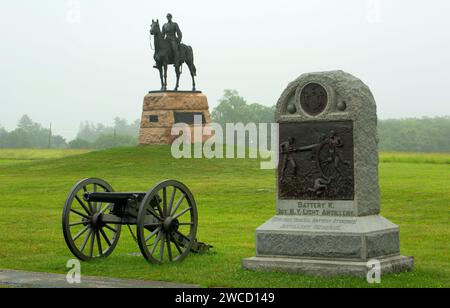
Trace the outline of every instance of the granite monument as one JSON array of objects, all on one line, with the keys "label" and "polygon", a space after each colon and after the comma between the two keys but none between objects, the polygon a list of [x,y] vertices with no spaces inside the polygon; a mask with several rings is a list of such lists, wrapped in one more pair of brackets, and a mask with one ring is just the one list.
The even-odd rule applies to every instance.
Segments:
[{"label": "granite monument", "polygon": [[279,124],[279,160],[277,175],[276,215],[256,230],[256,257],[243,260],[244,268],[255,270],[275,270],[326,276],[335,275],[365,276],[369,269],[367,261],[378,260],[383,274],[413,270],[413,258],[400,255],[400,240],[399,227],[380,215],[380,192],[378,180],[378,146],[376,103],[370,89],[359,79],[342,71],[331,71],[305,74],[288,85],[277,103],[275,119]]}]

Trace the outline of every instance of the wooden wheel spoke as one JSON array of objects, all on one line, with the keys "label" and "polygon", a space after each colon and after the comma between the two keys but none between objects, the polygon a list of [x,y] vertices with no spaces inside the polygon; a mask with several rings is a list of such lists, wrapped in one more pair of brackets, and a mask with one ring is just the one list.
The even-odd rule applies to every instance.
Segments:
[{"label": "wooden wheel spoke", "polygon": [[162,220],[161,216],[157,214],[153,208],[152,208],[150,204],[150,208],[147,208],[146,211],[147,214],[150,214],[156,218],[161,221]]},{"label": "wooden wheel spoke", "polygon": [[115,233],[118,231],[107,224],[106,223],[104,227]]},{"label": "wooden wheel spoke", "polygon": [[175,206],[175,207],[170,214],[171,216],[174,215],[182,203],[186,196],[187,195],[183,193],[179,200],[177,202]]},{"label": "wooden wheel spoke", "polygon": [[163,262],[164,251],[165,243],[165,236],[163,235],[161,240],[159,256],[160,257],[160,261]]},{"label": "wooden wheel spoke", "polygon": [[157,233],[162,229],[159,227],[153,231],[145,240],[145,242],[147,242]]},{"label": "wooden wheel spoke", "polygon": [[179,231],[175,231],[174,233],[184,240],[188,242],[190,242],[191,241],[188,236],[185,235],[178,230]]},{"label": "wooden wheel spoke", "polygon": [[195,224],[191,222],[180,222],[179,224],[180,226],[189,225],[191,226]]},{"label": "wooden wheel spoke", "polygon": [[166,240],[167,246],[167,248],[169,260],[171,263],[173,259],[172,255],[170,236],[170,234],[167,234],[167,238]]},{"label": "wooden wheel spoke", "polygon": [[83,225],[89,223],[86,221],[82,221],[80,222],[71,223],[70,222],[69,227],[71,227],[79,225]]},{"label": "wooden wheel spoke", "polygon": [[165,186],[163,189],[163,208],[162,217],[165,217],[167,212],[167,191]]},{"label": "wooden wheel spoke", "polygon": [[87,219],[89,219],[89,217],[82,213],[76,210],[71,208],[70,211],[78,215]]},{"label": "wooden wheel spoke", "polygon": [[185,209],[176,215],[172,217],[175,219],[176,219],[180,217],[186,213],[187,212],[191,210],[192,208],[193,207],[189,207]]},{"label": "wooden wheel spoke", "polygon": [[81,250],[82,254],[88,241],[92,233],[92,229],[90,228],[89,227],[89,231],[82,244],[80,248],[80,252]]},{"label": "wooden wheel spoke", "polygon": [[109,246],[113,245],[111,243],[111,242],[106,234],[103,229],[104,228],[100,228],[100,232],[103,237],[108,245]]},{"label": "wooden wheel spoke", "polygon": [[106,210],[110,209],[111,205],[112,204],[108,204],[102,209],[101,209],[99,213],[103,214]]},{"label": "wooden wheel spoke", "polygon": [[173,238],[173,241],[172,241],[180,254],[180,256],[183,252],[181,248],[175,238]]},{"label": "wooden wheel spoke", "polygon": [[163,211],[159,203],[160,202],[155,202],[156,206],[157,209],[160,215],[158,216],[162,218],[164,217]]},{"label": "wooden wheel spoke", "polygon": [[91,210],[88,209],[84,203],[78,196],[77,194],[75,197],[75,198],[78,202],[83,208],[88,215],[92,215]]},{"label": "wooden wheel spoke", "polygon": [[101,243],[100,233],[98,229],[96,232],[97,243],[98,245],[98,249],[100,256],[103,256],[103,251]]},{"label": "wooden wheel spoke", "polygon": [[161,231],[162,233],[161,229],[158,233],[158,235],[156,239],[150,252],[150,256],[152,256],[155,251],[157,247],[157,245],[161,238]]},{"label": "wooden wheel spoke", "polygon": [[93,231],[92,234],[90,243],[89,252],[89,257],[91,257],[92,259],[93,254],[94,246],[96,231]]},{"label": "wooden wheel spoke", "polygon": [[170,215],[172,210],[173,205],[176,193],[176,189],[177,190],[175,186],[173,186],[173,190],[169,203],[167,211],[167,215]]},{"label": "wooden wheel spoke", "polygon": [[82,236],[90,227],[89,225],[87,226],[86,226],[77,234],[75,236],[72,240],[75,242],[78,238]]}]

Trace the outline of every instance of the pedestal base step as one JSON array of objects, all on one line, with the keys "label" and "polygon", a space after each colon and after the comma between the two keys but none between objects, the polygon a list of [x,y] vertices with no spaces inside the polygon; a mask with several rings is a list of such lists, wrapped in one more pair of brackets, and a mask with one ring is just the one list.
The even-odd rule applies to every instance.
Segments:
[{"label": "pedestal base step", "polygon": [[[368,272],[374,267],[369,267],[367,262],[344,261],[336,260],[322,260],[302,259],[267,257],[254,257],[243,260],[243,268],[258,271],[277,271],[293,273],[298,273],[317,276],[350,276],[367,277]],[[376,259],[380,262],[381,270],[381,276],[387,274],[404,272],[413,270],[414,262],[414,257],[398,256]]]}]

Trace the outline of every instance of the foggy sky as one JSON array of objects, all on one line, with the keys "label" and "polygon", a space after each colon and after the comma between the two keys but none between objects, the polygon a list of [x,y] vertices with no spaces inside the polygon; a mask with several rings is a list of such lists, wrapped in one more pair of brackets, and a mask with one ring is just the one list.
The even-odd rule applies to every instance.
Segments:
[{"label": "foggy sky", "polygon": [[[173,0],[169,1],[139,0],[128,1],[120,0],[0,0],[0,34],[1,38],[0,59],[0,124],[10,130],[15,127],[19,118],[26,113],[34,120],[46,126],[52,121],[54,132],[70,139],[76,135],[80,122],[86,120],[111,124],[114,117],[119,116],[131,121],[141,117],[143,97],[149,90],[160,89],[158,73],[153,67],[153,55],[149,43],[149,28],[152,18],[164,23],[166,14],[170,11],[183,32],[183,42],[193,47],[198,74],[197,87],[208,96],[211,111],[226,89],[235,89],[250,102],[255,102],[269,106],[274,105],[287,84],[303,73],[319,71],[341,69],[362,79],[374,92],[380,118],[450,115],[450,33],[450,2],[445,0],[307,0],[221,0]],[[186,65],[181,84],[181,89],[190,89],[190,79]],[[74,2],[80,4],[80,23],[73,14]],[[174,88],[174,74],[172,66],[169,75],[169,88]],[[381,11],[375,6],[377,2],[382,4]]]}]

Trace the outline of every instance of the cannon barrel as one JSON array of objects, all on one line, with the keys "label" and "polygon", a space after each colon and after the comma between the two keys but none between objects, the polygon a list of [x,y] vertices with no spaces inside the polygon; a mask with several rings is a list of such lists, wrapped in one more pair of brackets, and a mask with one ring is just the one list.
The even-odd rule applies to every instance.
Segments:
[{"label": "cannon barrel", "polygon": [[140,201],[145,197],[146,193],[142,192],[86,192],[82,195],[84,200],[90,202],[99,202],[119,204],[120,203],[125,203],[129,200],[132,199]]}]

